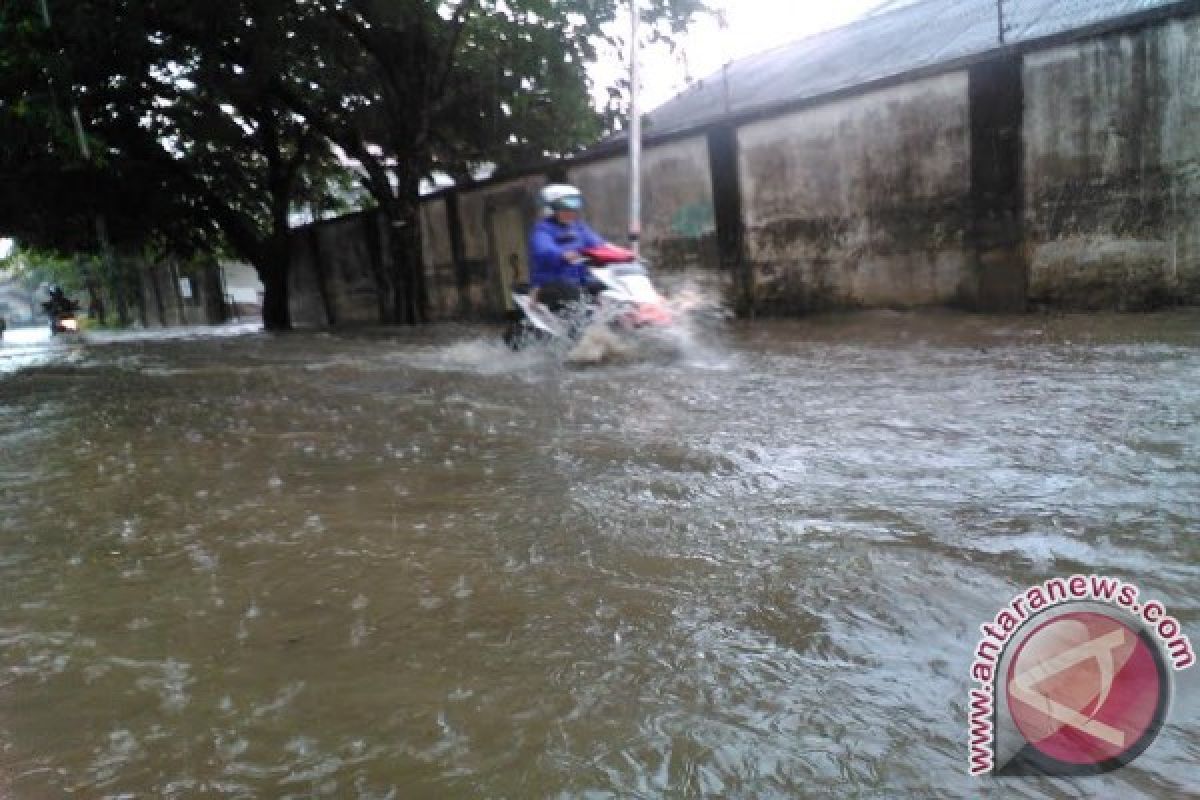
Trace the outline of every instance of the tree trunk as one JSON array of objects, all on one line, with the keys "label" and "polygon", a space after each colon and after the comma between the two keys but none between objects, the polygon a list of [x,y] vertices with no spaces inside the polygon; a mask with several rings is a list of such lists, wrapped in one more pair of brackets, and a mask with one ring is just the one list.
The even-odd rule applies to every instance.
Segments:
[{"label": "tree trunk", "polygon": [[426,322],[427,295],[423,261],[419,211],[419,179],[413,179],[407,187],[402,181],[395,201],[386,210],[389,223],[388,240],[390,244],[394,292],[394,305],[398,322],[414,325]]},{"label": "tree trunk", "polygon": [[106,310],[101,294],[101,290],[99,285],[95,278],[89,275],[86,281],[85,287],[89,297],[89,309],[88,314],[89,318],[96,320],[102,326],[106,324]]},{"label": "tree trunk", "polygon": [[183,285],[182,280],[182,275],[176,258],[172,257],[169,262],[172,290],[172,294],[175,300],[178,325],[183,326],[190,324],[185,305],[182,289]]},{"label": "tree trunk", "polygon": [[228,321],[228,312],[225,300],[225,293],[218,260],[210,256],[205,258],[202,265],[203,288],[205,303],[205,317],[208,324],[218,325]]},{"label": "tree trunk", "polygon": [[109,287],[115,301],[118,325],[123,328],[130,326],[130,318],[128,302],[128,290],[124,277],[126,265],[122,263],[120,256],[114,254],[110,257],[116,273],[111,276]]},{"label": "tree trunk", "polygon": [[289,331],[292,327],[290,314],[289,291],[289,274],[290,262],[287,251],[285,237],[283,249],[277,242],[265,248],[264,261],[255,265],[264,287],[264,297],[262,313],[264,328],[269,331]]},{"label": "tree trunk", "polygon": [[378,321],[382,324],[397,324],[398,316],[395,306],[394,275],[389,272],[390,259],[385,257],[383,250],[386,242],[390,246],[390,224],[386,233],[381,227],[380,214],[373,212],[369,212],[363,216],[367,234],[368,255],[372,274],[375,284],[378,309]]},{"label": "tree trunk", "polygon": [[159,281],[159,264],[152,264],[147,272],[153,293],[159,326],[164,328],[168,326],[165,311],[165,307],[162,296],[162,292]]}]

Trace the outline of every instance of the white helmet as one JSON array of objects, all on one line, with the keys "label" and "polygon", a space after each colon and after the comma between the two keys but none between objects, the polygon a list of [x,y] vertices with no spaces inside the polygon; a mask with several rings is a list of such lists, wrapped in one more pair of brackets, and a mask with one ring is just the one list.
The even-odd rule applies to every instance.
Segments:
[{"label": "white helmet", "polygon": [[546,186],[540,191],[539,195],[543,216],[549,217],[559,210],[582,211],[584,204],[584,199],[581,191],[576,187],[566,184],[551,184]]}]

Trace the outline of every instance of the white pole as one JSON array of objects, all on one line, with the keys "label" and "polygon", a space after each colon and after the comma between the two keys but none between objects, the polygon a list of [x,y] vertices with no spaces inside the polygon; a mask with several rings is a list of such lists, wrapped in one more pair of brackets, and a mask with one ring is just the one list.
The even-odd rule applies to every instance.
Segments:
[{"label": "white pole", "polygon": [[630,177],[630,213],[629,234],[630,246],[634,253],[638,253],[640,248],[641,218],[641,121],[639,106],[639,0],[630,0],[631,14],[631,91],[629,145]]}]

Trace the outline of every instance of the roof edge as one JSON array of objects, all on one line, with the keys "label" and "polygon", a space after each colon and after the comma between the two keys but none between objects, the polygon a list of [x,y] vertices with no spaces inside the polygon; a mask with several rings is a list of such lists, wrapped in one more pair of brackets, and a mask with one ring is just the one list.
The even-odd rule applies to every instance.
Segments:
[{"label": "roof edge", "polygon": [[[792,113],[914,81],[936,77],[1000,58],[1009,58],[1110,34],[1144,29],[1182,17],[1200,15],[1200,0],[1179,0],[1173,3],[1111,18],[1077,28],[1012,44],[1004,44],[955,59],[904,71],[812,96],[775,103],[769,103],[716,117],[696,125],[656,134],[649,130],[643,140],[644,146],[651,147],[708,134],[712,130],[749,124],[774,116]],[[581,153],[563,158],[548,158],[525,167],[502,170],[485,180],[441,189],[422,197],[422,201],[437,199],[456,192],[480,190],[558,168],[580,166],[622,154],[627,151],[627,141],[622,138],[596,144]]]}]

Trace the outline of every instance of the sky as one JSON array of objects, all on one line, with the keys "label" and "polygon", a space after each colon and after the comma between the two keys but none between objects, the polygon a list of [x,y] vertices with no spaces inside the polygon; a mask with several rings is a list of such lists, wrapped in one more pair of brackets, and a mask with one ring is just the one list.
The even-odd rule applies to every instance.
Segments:
[{"label": "sky", "polygon": [[[692,80],[702,79],[718,71],[724,63],[795,41],[809,35],[844,25],[885,4],[884,0],[710,0],[707,5],[721,12],[727,26],[723,30],[716,16],[708,15],[701,16],[681,41],[676,53],[671,55],[665,47],[644,48],[642,58],[642,105],[644,110],[652,110],[686,88],[689,74]],[[626,67],[611,53],[591,71],[599,96]]]}]

